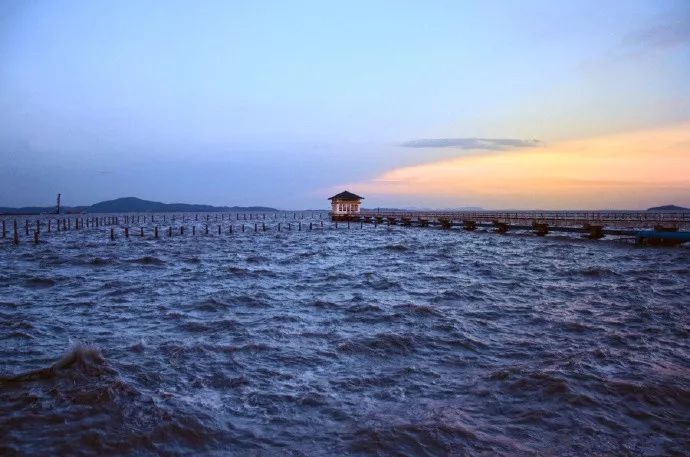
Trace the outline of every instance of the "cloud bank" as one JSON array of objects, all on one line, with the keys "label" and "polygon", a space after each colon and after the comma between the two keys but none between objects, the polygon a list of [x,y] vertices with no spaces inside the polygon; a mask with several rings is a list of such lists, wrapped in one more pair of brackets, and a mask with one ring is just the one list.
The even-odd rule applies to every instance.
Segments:
[{"label": "cloud bank", "polygon": [[534,139],[530,140],[503,138],[476,138],[471,137],[467,138],[431,138],[411,140],[400,144],[404,147],[417,148],[454,148],[472,150],[485,150],[498,151],[516,148],[536,147],[541,145],[541,141]]},{"label": "cloud bank", "polygon": [[374,201],[385,203],[387,199],[404,200],[412,204],[422,199],[443,200],[450,205],[474,204],[489,208],[609,209],[636,209],[670,203],[688,206],[690,202],[690,121],[668,127],[573,140],[536,148],[526,147],[520,150],[501,153],[463,156],[414,166],[393,169],[367,181],[346,184],[345,187]]}]

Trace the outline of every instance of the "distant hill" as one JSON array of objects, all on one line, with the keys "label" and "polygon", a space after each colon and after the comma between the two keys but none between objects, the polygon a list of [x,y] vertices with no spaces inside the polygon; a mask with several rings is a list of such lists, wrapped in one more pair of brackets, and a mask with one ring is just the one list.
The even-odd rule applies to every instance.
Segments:
[{"label": "distant hill", "polygon": [[[173,203],[168,204],[159,202],[145,200],[134,197],[127,197],[106,201],[100,202],[90,206],[66,207],[62,207],[62,212],[69,213],[83,212],[94,213],[115,213],[138,212],[154,212],[158,213],[165,212],[273,212],[278,210],[274,208],[261,206],[250,206],[246,207],[236,206],[217,206],[197,204]],[[52,206],[50,207],[24,207],[18,208],[0,207],[0,214],[24,214],[53,213],[56,207]]]},{"label": "distant hill", "polygon": [[690,208],[687,208],[674,205],[662,205],[664,206],[653,207],[646,210],[648,211],[690,211]]}]

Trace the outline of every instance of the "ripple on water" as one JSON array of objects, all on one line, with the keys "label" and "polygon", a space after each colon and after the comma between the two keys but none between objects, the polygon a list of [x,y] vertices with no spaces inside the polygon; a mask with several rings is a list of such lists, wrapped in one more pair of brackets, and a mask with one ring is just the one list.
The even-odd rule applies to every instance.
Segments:
[{"label": "ripple on water", "polygon": [[[359,226],[307,230],[277,231],[267,217],[267,232],[230,232],[225,218],[222,236],[198,233],[153,240],[150,222],[144,238],[108,240],[110,228],[52,233],[41,246],[0,244],[5,268],[0,273],[0,455],[567,455],[686,455],[690,436],[687,425],[690,394],[690,315],[690,249],[642,249],[632,246],[517,234],[501,237],[490,232]],[[75,346],[59,357],[67,342],[75,336],[91,345]]]}]

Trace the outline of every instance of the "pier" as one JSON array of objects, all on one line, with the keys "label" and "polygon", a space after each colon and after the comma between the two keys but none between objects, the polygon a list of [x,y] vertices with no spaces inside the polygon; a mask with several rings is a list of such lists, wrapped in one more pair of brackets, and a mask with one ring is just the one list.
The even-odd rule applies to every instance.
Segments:
[{"label": "pier", "polygon": [[0,216],[0,241],[14,244],[27,243],[37,244],[49,241],[67,232],[103,232],[103,239],[113,241],[134,238],[167,239],[184,236],[230,236],[235,234],[272,232],[311,231],[331,229],[361,229],[368,225],[373,228],[391,226],[431,229],[472,231],[481,230],[502,234],[514,232],[529,233],[542,237],[552,234],[569,234],[594,240],[610,237],[623,238],[640,244],[672,246],[690,241],[690,212],[602,211],[577,212],[569,211],[452,211],[448,212],[428,211],[392,211],[360,210],[355,212],[302,211],[263,213],[166,213],[99,214],[16,216]]},{"label": "pier", "polygon": [[672,245],[690,241],[690,212],[611,211],[511,211],[452,211],[448,212],[428,211],[391,211],[361,210],[363,211],[337,216],[352,221],[362,221],[367,223],[425,227],[435,226],[445,229],[460,228],[471,232],[481,227],[491,229],[500,234],[504,234],[510,231],[530,231],[539,237],[554,232],[579,234],[590,239],[601,239],[608,235],[615,236],[634,237],[639,244]]}]

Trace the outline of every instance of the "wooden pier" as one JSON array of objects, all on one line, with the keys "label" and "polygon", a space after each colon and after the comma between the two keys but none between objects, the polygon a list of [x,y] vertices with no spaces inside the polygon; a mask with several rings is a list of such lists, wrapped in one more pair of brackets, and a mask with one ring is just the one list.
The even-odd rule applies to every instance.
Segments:
[{"label": "wooden pier", "polygon": [[600,239],[608,235],[633,237],[640,243],[663,245],[674,245],[690,241],[690,212],[610,211],[458,211],[447,212],[427,211],[380,211],[365,210],[345,216],[350,220],[361,220],[367,223],[426,227],[437,226],[443,229],[459,227],[470,232],[480,227],[492,229],[501,235],[511,231],[532,231],[538,236],[544,236],[552,232],[571,233],[578,234],[591,239]]},{"label": "wooden pier", "polygon": [[519,211],[515,212],[477,211],[436,212],[426,211],[379,211],[363,210],[357,213],[339,214],[333,219],[333,214],[325,211],[258,213],[173,213],[157,214],[147,213],[117,214],[41,215],[1,216],[1,242],[17,244],[46,242],[66,232],[101,233],[102,239],[111,241],[146,238],[155,240],[186,236],[229,236],[234,234],[271,232],[312,231],[328,229],[343,229],[386,226],[415,227],[470,231],[481,229],[501,234],[520,231],[542,236],[557,233],[567,233],[594,240],[608,236],[634,240],[640,244],[661,245],[675,245],[690,241],[690,212],[651,212],[605,211],[578,212],[566,211]]}]

